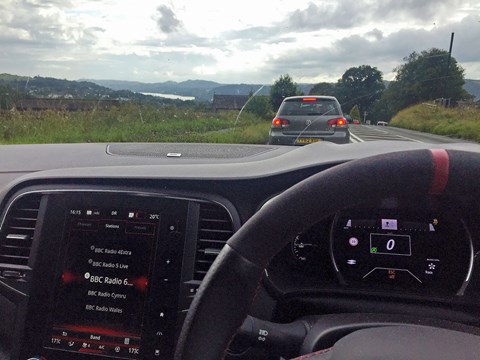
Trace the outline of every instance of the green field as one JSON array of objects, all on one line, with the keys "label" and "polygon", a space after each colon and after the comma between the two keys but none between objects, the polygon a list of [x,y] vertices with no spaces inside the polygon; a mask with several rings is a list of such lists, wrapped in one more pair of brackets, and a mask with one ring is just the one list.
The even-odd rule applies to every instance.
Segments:
[{"label": "green field", "polygon": [[457,138],[480,142],[480,108],[450,108],[436,107],[420,104],[400,111],[389,123],[393,126]]},{"label": "green field", "polygon": [[0,143],[7,144],[108,142],[198,142],[221,143],[242,143],[265,144],[268,140],[268,133],[271,122],[244,111],[238,121],[236,121],[237,112],[220,112],[216,113],[200,108],[177,108],[173,106],[167,106],[141,105],[129,103],[107,110],[69,112],[65,111],[1,111],[0,116]]}]

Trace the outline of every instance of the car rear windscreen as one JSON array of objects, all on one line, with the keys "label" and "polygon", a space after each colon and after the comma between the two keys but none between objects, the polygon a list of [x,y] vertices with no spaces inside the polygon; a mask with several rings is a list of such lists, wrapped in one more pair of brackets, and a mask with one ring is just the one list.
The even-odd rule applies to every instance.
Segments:
[{"label": "car rear windscreen", "polygon": [[306,116],[311,115],[341,115],[341,114],[336,101],[331,99],[320,99],[322,98],[312,100],[312,98],[306,100],[303,98],[296,99],[291,99],[284,101],[279,109],[278,115],[302,115]]}]

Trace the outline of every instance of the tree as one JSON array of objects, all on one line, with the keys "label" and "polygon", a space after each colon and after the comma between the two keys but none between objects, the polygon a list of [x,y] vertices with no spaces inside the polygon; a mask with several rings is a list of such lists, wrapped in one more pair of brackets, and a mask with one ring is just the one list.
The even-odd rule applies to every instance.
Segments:
[{"label": "tree", "polygon": [[372,67],[368,65],[360,65],[362,66],[349,68],[338,81],[336,86],[336,90],[337,97],[341,104],[344,111],[349,112],[353,105],[357,104],[362,112],[371,110],[373,103],[381,97],[381,95],[385,88],[383,81],[382,74],[376,67]]},{"label": "tree", "polygon": [[259,96],[257,95],[249,100],[245,107],[245,111],[252,113],[262,118],[269,119],[271,120],[272,116],[273,116],[272,111],[272,107],[268,97],[266,96]]},{"label": "tree", "polygon": [[374,103],[370,118],[373,122],[384,121],[388,121],[401,109],[400,104],[402,100],[398,95],[399,91],[399,84],[395,81],[391,81],[379,100]]},{"label": "tree", "polygon": [[379,101],[375,103],[372,113],[372,117],[374,121],[388,121],[399,111],[411,105],[440,98],[450,98],[453,103],[461,99],[466,99],[470,98],[470,94],[463,89],[464,79],[464,71],[462,67],[458,65],[456,59],[452,57],[447,78],[445,75],[447,67],[448,57],[448,51],[433,48],[432,49],[423,51],[421,53],[413,52],[408,56],[404,58],[405,63],[395,69],[396,73],[395,81],[390,82],[388,87],[383,93]]},{"label": "tree", "polygon": [[393,90],[397,98],[396,105],[396,111],[417,103],[442,98],[449,98],[454,102],[469,97],[469,94],[463,89],[464,81],[464,69],[459,65],[454,57],[452,57],[448,72],[448,76],[445,76],[447,68],[448,58],[448,52],[437,48],[423,51],[420,53],[414,52],[404,59],[405,63],[394,70],[397,72],[395,79],[396,84]]},{"label": "tree", "polygon": [[322,82],[313,86],[309,92],[309,95],[321,95],[332,96],[336,96],[336,93],[335,84],[332,83]]},{"label": "tree", "polygon": [[275,81],[270,90],[270,100],[274,111],[277,111],[282,102],[285,97],[297,95],[300,91],[297,85],[293,81],[290,75],[286,74],[281,76],[278,80]]}]

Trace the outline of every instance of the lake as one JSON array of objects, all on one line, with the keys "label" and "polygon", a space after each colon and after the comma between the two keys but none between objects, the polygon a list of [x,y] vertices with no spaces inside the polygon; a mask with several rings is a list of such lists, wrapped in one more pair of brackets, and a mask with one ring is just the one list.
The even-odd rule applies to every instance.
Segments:
[{"label": "lake", "polygon": [[195,100],[195,97],[191,96],[184,96],[173,94],[154,93],[143,92],[139,92],[142,93],[140,94],[153,96],[171,99],[178,99],[183,101],[194,100]]}]

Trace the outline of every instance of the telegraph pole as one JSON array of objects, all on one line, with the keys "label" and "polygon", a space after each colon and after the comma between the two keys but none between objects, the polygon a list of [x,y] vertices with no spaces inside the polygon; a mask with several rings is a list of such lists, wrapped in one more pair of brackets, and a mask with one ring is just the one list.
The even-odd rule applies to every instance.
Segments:
[{"label": "telegraph pole", "polygon": [[451,62],[451,57],[453,45],[454,35],[454,31],[453,33],[452,31],[451,36],[449,51],[448,57],[446,71],[445,73],[444,90],[443,92],[445,101],[445,106],[447,105],[446,101],[447,89],[448,80],[449,70]]}]

